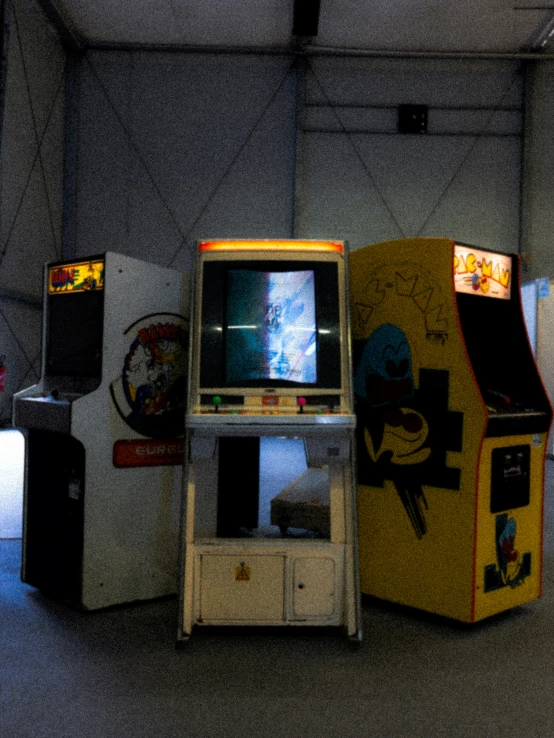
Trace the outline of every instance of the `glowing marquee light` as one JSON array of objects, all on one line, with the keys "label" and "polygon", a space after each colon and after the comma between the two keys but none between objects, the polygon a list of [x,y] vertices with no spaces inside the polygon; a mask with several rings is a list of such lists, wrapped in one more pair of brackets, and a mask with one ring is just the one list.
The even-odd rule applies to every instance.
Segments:
[{"label": "glowing marquee light", "polygon": [[58,294],[76,293],[101,290],[104,288],[104,260],[95,260],[83,261],[53,266],[48,269],[48,294]]},{"label": "glowing marquee light", "polygon": [[294,240],[232,240],[202,241],[198,246],[199,252],[214,251],[292,251],[325,252],[343,253],[344,249],[344,244],[338,241]]},{"label": "glowing marquee light", "polygon": [[455,290],[459,292],[509,300],[511,293],[512,265],[512,257],[505,254],[480,250],[472,247],[455,244],[454,251],[454,270]]}]

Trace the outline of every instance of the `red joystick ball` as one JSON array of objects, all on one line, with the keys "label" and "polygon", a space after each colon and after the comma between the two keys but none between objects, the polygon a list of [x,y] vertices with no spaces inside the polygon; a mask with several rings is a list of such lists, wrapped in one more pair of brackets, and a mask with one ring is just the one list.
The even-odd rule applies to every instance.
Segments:
[{"label": "red joystick ball", "polygon": [[298,411],[302,413],[305,405],[306,405],[307,401],[305,397],[298,397],[297,399],[297,403],[300,409],[301,410]]}]

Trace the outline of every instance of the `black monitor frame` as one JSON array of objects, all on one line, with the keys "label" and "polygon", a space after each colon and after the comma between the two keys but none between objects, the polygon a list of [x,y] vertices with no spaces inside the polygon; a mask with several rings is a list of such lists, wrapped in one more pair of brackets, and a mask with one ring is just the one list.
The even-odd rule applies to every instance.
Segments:
[{"label": "black monitor frame", "polygon": [[[268,389],[313,389],[319,391],[338,391],[342,388],[340,306],[338,266],[336,262],[312,260],[258,259],[248,260],[208,260],[204,262],[201,276],[200,357],[199,392],[208,392],[213,388],[230,390],[259,388]],[[317,340],[316,354],[317,368],[317,380],[314,384],[274,379],[255,379],[229,383],[225,375],[225,357],[226,347],[225,334],[228,273],[232,270],[249,270],[267,272],[313,271],[315,280],[315,305]]]},{"label": "black monitor frame", "polygon": [[[93,380],[96,384],[101,380],[102,369],[104,311],[104,301],[105,289],[77,292],[49,293],[49,273],[52,268],[70,266],[79,263],[105,261],[105,254],[82,258],[49,263],[45,267],[44,307],[43,320],[43,376],[46,381],[55,379],[67,382],[73,378],[78,381],[83,380]],[[80,347],[71,347],[73,340],[83,341]]]}]

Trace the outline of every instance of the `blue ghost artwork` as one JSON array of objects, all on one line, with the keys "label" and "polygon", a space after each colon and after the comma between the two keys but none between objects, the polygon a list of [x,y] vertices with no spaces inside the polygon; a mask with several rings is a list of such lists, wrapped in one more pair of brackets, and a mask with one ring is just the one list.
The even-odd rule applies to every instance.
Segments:
[{"label": "blue ghost artwork", "polygon": [[396,325],[386,323],[377,327],[364,342],[360,341],[354,346],[358,356],[354,376],[357,422],[358,479],[360,484],[369,487],[383,487],[385,480],[391,481],[404,508],[417,538],[421,539],[427,533],[425,485],[443,490],[460,490],[460,470],[447,464],[448,451],[462,451],[463,413],[449,409],[449,371],[441,369],[420,367],[416,379],[411,345],[404,331]]},{"label": "blue ghost artwork", "polygon": [[414,391],[414,385],[412,372],[410,348],[404,332],[396,326],[391,324],[384,324],[375,330],[368,339],[354,377],[354,391],[356,395],[364,400],[373,407],[396,403],[404,398],[411,397]]},{"label": "blue ghost artwork", "polygon": [[354,378],[354,390],[358,403],[357,411],[367,463],[377,465],[393,483],[418,538],[422,537],[427,529],[423,510],[428,507],[418,473],[418,467],[430,457],[431,449],[426,445],[429,427],[424,415],[405,403],[413,397],[415,392],[410,348],[405,333],[394,324],[384,324],[375,330],[366,341]]}]

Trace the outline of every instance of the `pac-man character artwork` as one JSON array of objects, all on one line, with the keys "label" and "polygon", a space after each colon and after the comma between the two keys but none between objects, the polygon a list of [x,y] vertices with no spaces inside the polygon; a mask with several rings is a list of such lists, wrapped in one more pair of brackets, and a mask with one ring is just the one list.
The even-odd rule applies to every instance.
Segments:
[{"label": "pac-man character artwork", "polygon": [[521,553],[516,547],[516,540],[517,524],[515,519],[506,513],[496,516],[496,545],[497,563],[485,567],[485,580],[484,591],[488,592],[508,586],[514,588],[522,584],[526,577],[531,574],[531,552]]},{"label": "pac-man character artwork", "polygon": [[374,330],[365,341],[355,372],[354,385],[357,406],[358,428],[358,482],[362,485],[383,487],[384,480],[391,480],[419,540],[428,532],[425,514],[428,507],[423,485],[452,490],[460,490],[460,469],[446,466],[446,455],[448,450],[461,451],[463,414],[449,409],[449,371],[420,368],[417,383],[412,370],[412,354],[406,334],[396,325],[385,323]]}]

